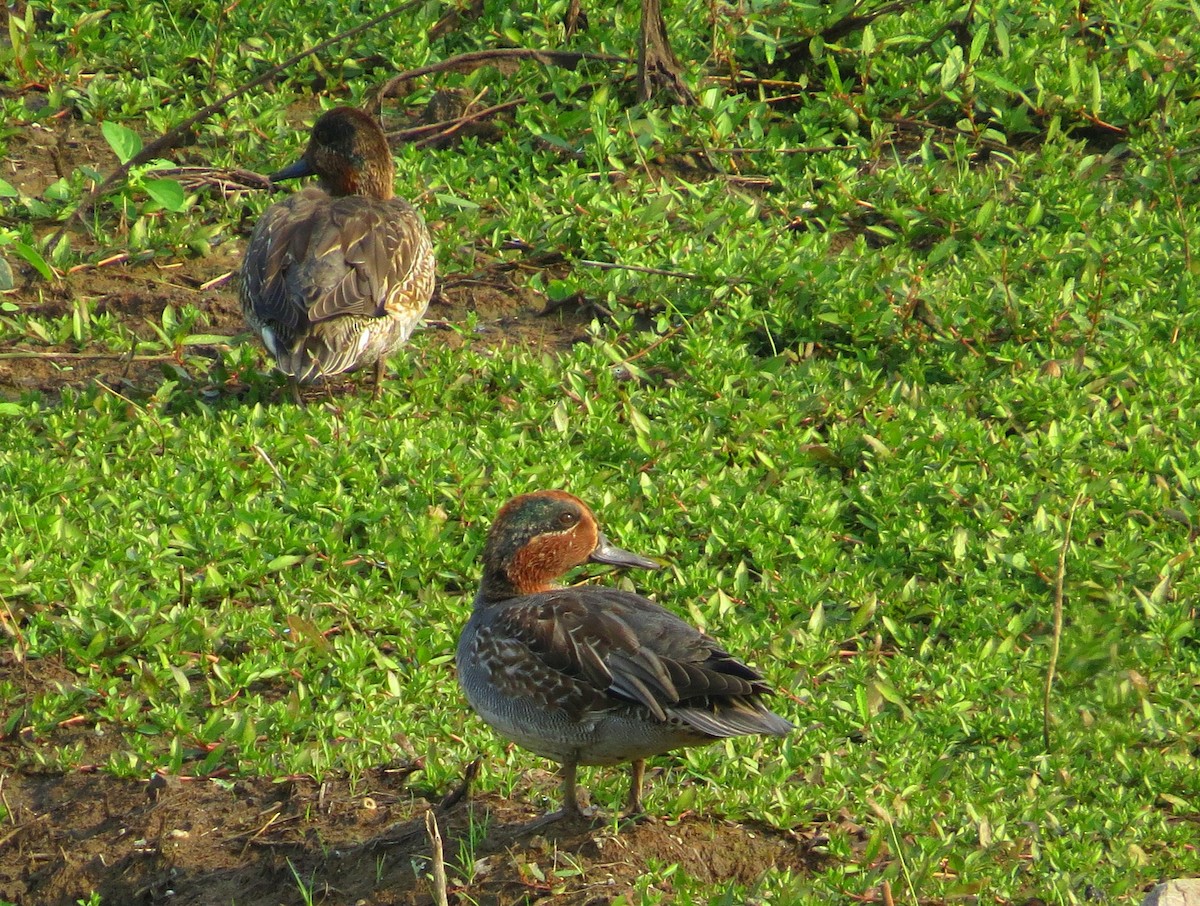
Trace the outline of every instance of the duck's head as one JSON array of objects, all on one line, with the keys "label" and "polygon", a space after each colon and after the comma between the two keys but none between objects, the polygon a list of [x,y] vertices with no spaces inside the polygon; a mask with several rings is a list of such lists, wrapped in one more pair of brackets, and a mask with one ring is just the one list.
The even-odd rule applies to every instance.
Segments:
[{"label": "duck's head", "polygon": [[273,182],[313,175],[319,176],[320,186],[332,196],[363,195],[387,200],[393,196],[394,165],[385,134],[376,120],[361,110],[343,106],[326,111],[313,125],[310,139],[302,159],[268,177]]},{"label": "duck's head", "polygon": [[480,599],[493,601],[545,591],[555,587],[555,581],[573,568],[588,561],[624,567],[659,569],[660,563],[616,547],[605,536],[588,506],[574,496],[562,491],[544,490],[515,497],[502,507],[490,529],[484,552],[484,570],[480,590]]}]

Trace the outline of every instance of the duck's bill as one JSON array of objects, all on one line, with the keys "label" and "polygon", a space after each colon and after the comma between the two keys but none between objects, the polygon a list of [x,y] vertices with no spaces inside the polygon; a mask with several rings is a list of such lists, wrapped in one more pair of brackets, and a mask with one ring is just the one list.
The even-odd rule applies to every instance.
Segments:
[{"label": "duck's bill", "polygon": [[288,167],[287,167],[269,175],[268,178],[273,183],[307,176],[314,175],[314,172],[306,159],[302,158]]},{"label": "duck's bill", "polygon": [[638,568],[654,570],[662,567],[658,562],[622,549],[612,544],[603,533],[600,532],[597,546],[588,559],[594,562],[628,568]]}]

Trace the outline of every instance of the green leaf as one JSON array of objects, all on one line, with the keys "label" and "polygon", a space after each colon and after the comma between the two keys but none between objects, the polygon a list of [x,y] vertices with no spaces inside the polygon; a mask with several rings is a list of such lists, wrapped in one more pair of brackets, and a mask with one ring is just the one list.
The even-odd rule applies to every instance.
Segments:
[{"label": "green leaf", "polygon": [[1027,103],[1031,103],[1018,85],[1002,75],[986,70],[976,70],[974,74],[979,81],[993,86],[1011,94],[1019,97]]},{"label": "green leaf", "polygon": [[283,570],[296,565],[304,561],[305,557],[301,555],[279,555],[266,564],[266,570],[270,572]]},{"label": "green leaf", "polygon": [[941,67],[941,86],[944,91],[954,87],[964,72],[964,62],[962,48],[956,45],[949,50],[946,58]]},{"label": "green leaf", "polygon": [[19,192],[11,184],[0,178],[0,198],[7,197],[19,197]]},{"label": "green leaf", "polygon": [[174,213],[182,212],[186,205],[186,196],[182,185],[174,179],[165,178],[145,179],[144,186],[148,194],[165,209]]},{"label": "green leaf", "polygon": [[11,245],[12,249],[29,264],[34,267],[43,278],[50,280],[54,278],[53,270],[38,251],[32,246],[20,241],[14,241]]},{"label": "green leaf", "polygon": [[636,432],[648,434],[651,429],[650,421],[643,413],[631,404],[628,407],[628,413],[631,424]]},{"label": "green leaf", "polygon": [[288,626],[297,642],[305,641],[322,653],[328,653],[331,649],[331,644],[316,625],[312,621],[293,614],[287,614],[286,621]]},{"label": "green leaf", "polygon": [[440,203],[456,209],[473,211],[481,208],[476,202],[448,193],[436,193],[434,197]]},{"label": "green leaf", "polygon": [[2,401],[0,404],[0,416],[7,417],[20,416],[24,414],[23,409],[16,403],[12,402]]},{"label": "green leaf", "polygon": [[969,55],[969,59],[972,64],[976,63],[981,57],[989,35],[989,29],[986,22],[980,26],[978,31],[973,35]]},{"label": "green leaf", "polygon": [[893,704],[903,707],[905,704],[904,698],[894,686],[889,682],[881,677],[877,677],[873,684],[875,689],[883,699]]},{"label": "green leaf", "polygon": [[861,41],[861,51],[864,56],[871,56],[874,52],[877,46],[877,42],[872,27],[868,25],[863,29]]},{"label": "green leaf", "polygon": [[952,237],[948,237],[936,245],[930,252],[928,258],[928,264],[933,265],[941,262],[954,255],[958,247],[958,241]]},{"label": "green leaf", "polygon": [[64,179],[60,178],[46,187],[42,193],[43,197],[49,201],[62,202],[67,202],[73,197],[74,193],[68,182]]},{"label": "green leaf", "polygon": [[106,140],[116,155],[120,163],[124,164],[136,155],[142,148],[142,142],[139,136],[130,129],[118,123],[111,121],[106,121],[101,124],[101,130]]}]

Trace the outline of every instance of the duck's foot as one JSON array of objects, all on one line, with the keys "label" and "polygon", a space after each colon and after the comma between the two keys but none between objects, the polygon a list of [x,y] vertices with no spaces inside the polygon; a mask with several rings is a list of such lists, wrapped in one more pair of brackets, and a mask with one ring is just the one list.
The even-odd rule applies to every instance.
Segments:
[{"label": "duck's foot", "polygon": [[562,783],[562,803],[561,808],[532,822],[528,829],[533,829],[563,821],[570,823],[591,823],[599,817],[599,811],[593,807],[582,808],[579,803],[576,780],[577,764],[570,762],[562,764],[560,772]]},{"label": "duck's foot", "polygon": [[465,799],[469,799],[471,795],[471,787],[478,775],[482,762],[482,756],[476,758],[469,764],[464,772],[461,782],[447,793],[438,804],[439,811],[447,811]]},{"label": "duck's foot", "polygon": [[563,808],[521,825],[521,834],[536,832],[552,825],[562,824],[566,825],[583,824],[592,825],[602,817],[596,808],[578,808],[572,809]]},{"label": "duck's foot", "polygon": [[580,807],[578,799],[577,786],[577,764],[573,762],[567,762],[561,767],[562,787],[562,806],[560,810],[545,817],[554,820],[590,821],[596,816],[596,811],[593,807],[585,809]]}]

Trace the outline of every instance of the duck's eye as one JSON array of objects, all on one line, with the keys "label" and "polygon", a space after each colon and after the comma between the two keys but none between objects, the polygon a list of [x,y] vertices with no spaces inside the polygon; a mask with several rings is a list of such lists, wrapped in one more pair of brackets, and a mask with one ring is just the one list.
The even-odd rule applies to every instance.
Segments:
[{"label": "duck's eye", "polygon": [[574,525],[578,522],[578,515],[569,511],[564,511],[558,515],[557,522],[561,528],[568,528]]}]

